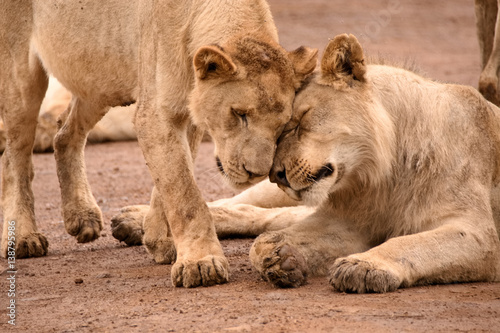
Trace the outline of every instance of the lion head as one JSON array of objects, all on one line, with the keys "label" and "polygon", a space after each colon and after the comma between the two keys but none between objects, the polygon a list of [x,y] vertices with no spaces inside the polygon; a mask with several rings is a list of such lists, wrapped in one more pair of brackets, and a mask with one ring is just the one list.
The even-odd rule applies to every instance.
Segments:
[{"label": "lion head", "polygon": [[286,124],[291,118],[293,102],[296,90],[307,75],[314,70],[317,60],[317,50],[303,47],[288,53],[275,42],[267,37],[240,36],[231,40],[223,46],[213,45],[201,47],[194,56],[194,67],[196,75],[195,86],[190,99],[190,107],[193,120],[196,125],[206,129],[214,140],[216,158],[219,169],[224,176],[233,186],[242,188],[256,183],[267,177],[273,162],[277,140]]},{"label": "lion head", "polygon": [[371,86],[366,77],[366,67],[362,48],[353,35],[340,35],[330,42],[324,51],[320,71],[311,76],[297,94],[294,104],[292,118],[285,128],[279,140],[273,168],[270,174],[271,181],[276,182],[290,197],[315,205],[326,200],[331,193],[343,189],[352,189],[361,184],[377,182],[390,172],[391,150],[391,136],[394,132],[392,123],[383,107],[372,96]]}]

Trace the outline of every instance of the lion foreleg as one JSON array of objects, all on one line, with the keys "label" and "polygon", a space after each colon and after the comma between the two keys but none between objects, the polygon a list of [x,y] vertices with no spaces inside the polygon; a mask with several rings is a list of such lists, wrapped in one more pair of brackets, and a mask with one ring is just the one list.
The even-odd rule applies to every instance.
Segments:
[{"label": "lion foreleg", "polygon": [[102,216],[99,208],[88,184],[84,159],[84,149],[88,133],[106,112],[108,108],[92,104],[74,97],[71,103],[70,110],[68,117],[57,134],[54,141],[58,177],[61,186],[62,212],[66,229],[69,234],[76,237],[79,242],[89,242],[98,238],[102,229]]},{"label": "lion foreleg", "polygon": [[287,228],[300,221],[305,217],[313,212],[313,208],[303,206],[297,207],[274,208],[272,209],[256,207],[251,205],[240,204],[210,207],[210,211],[214,220],[216,231],[219,238],[224,238],[237,236],[250,237],[255,237],[265,232],[281,230]]},{"label": "lion foreleg", "polygon": [[210,212],[197,187],[192,172],[193,168],[190,148],[187,137],[186,119],[164,119],[167,110],[152,110],[139,103],[136,119],[136,125],[139,142],[147,162],[157,190],[161,199],[161,203],[170,227],[176,250],[177,258],[172,270],[172,281],[175,286],[192,287],[227,282],[228,276],[228,264],[216,235]]},{"label": "lion foreleg", "polygon": [[210,207],[227,206],[238,204],[246,204],[264,208],[269,208],[288,207],[300,205],[302,203],[291,198],[275,184],[271,183],[268,178],[233,197],[219,200],[209,203]]},{"label": "lion foreleg", "polygon": [[[311,215],[311,208],[306,208],[309,210],[294,216],[289,216],[291,226],[283,230],[264,233],[257,238],[250,251],[250,258],[254,266],[264,279],[280,287],[297,287],[305,283],[308,275],[326,275],[329,267],[338,257],[367,250],[369,246],[360,233],[350,228],[348,224],[335,219],[319,210]],[[287,208],[291,211],[305,207]]]},{"label": "lion foreleg", "polygon": [[380,245],[366,252],[355,254],[336,260],[330,271],[330,282],[336,290],[362,293],[367,292],[382,292],[393,291],[400,287],[406,287],[423,284],[481,281],[490,281],[500,278],[500,246],[493,225],[486,227],[483,222],[475,226],[464,223],[446,224],[433,230],[406,236],[392,238]]}]

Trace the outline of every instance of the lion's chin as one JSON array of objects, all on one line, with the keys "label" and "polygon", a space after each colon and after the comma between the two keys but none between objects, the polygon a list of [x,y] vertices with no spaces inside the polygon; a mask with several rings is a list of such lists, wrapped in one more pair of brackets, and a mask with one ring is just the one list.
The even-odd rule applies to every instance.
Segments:
[{"label": "lion's chin", "polygon": [[328,192],[321,186],[318,188],[317,184],[302,189],[298,191],[284,185],[278,184],[278,187],[282,190],[291,198],[297,201],[301,201],[301,203],[307,206],[316,206],[324,201],[328,199]]},{"label": "lion's chin", "polygon": [[225,182],[231,187],[238,190],[244,190],[249,188],[266,179],[268,177],[266,176],[265,176],[257,178],[253,178],[249,179],[246,181],[242,182],[232,178],[228,175],[225,173],[221,173]]}]

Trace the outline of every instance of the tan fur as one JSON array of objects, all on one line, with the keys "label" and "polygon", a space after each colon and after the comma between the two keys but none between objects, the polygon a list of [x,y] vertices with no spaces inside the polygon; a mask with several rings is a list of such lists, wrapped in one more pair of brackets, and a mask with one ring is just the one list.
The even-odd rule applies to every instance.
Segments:
[{"label": "tan fur", "polygon": [[[61,114],[65,111],[69,104],[72,97],[71,93],[60,84],[61,83],[51,76],[45,97],[41,105],[40,110],[33,149],[33,153],[40,153],[53,151],[53,141],[58,129],[57,124],[57,120]],[[133,120],[135,113],[135,104],[128,106],[111,108],[107,113],[94,127],[89,133],[87,140],[90,143],[98,143],[110,141],[121,141],[136,140],[137,136],[133,127]],[[4,152],[6,145],[6,136],[4,124],[0,120],[0,152]]]},{"label": "tan fur", "polygon": [[8,249],[6,221],[16,222],[16,257],[44,256],[48,246],[46,238],[37,231],[34,216],[31,182],[33,171],[31,160],[38,111],[47,86],[47,72],[57,78],[72,94],[70,106],[60,117],[60,128],[53,142],[62,197],[62,213],[67,231],[83,243],[98,238],[102,227],[102,216],[86,179],[83,150],[88,133],[110,108],[137,102],[135,121],[137,136],[155,184],[150,209],[144,222],[144,241],[157,261],[173,262],[172,277],[174,285],[190,287],[227,282],[228,265],[216,236],[212,218],[192,177],[192,161],[205,128],[214,139],[222,170],[230,181],[239,186],[249,186],[266,175],[271,167],[277,138],[290,116],[295,90],[303,79],[314,69],[316,50],[302,48],[300,53],[287,53],[278,44],[276,30],[268,6],[263,0],[213,1],[146,1],[134,2],[118,0],[108,2],[47,0],[43,1],[4,2],[0,14],[0,63],[2,67],[0,108],[6,131],[6,148],[3,156],[2,183],[4,225],[1,252],[4,257]]},{"label": "tan fur", "polygon": [[500,21],[499,17],[500,13],[499,8],[500,0],[475,0],[475,8],[477,31],[478,39],[480,48],[481,64],[482,71],[479,80],[479,90],[488,100],[497,105],[500,105],[499,75],[500,67]]},{"label": "tan fur", "polygon": [[380,65],[362,65],[363,70],[353,68],[363,57],[361,48],[354,36],[340,35],[330,42],[323,57],[321,72],[298,94],[294,103],[294,116],[281,138],[271,176],[287,193],[308,203],[318,205],[316,212],[285,230],[262,234],[252,247],[250,256],[254,265],[266,279],[279,286],[298,286],[305,281],[307,274],[329,274],[330,283],[336,290],[354,292],[384,292],[420,284],[500,280],[500,246],[490,203],[490,191],[499,183],[500,139],[500,109],[492,105],[470,87],[437,83],[400,68]]}]

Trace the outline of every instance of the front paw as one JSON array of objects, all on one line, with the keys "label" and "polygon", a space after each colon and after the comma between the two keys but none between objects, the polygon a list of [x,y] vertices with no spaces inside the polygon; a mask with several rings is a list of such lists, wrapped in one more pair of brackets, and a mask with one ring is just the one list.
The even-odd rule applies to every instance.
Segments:
[{"label": "front paw", "polygon": [[284,239],[284,235],[277,233],[264,234],[257,238],[250,251],[250,258],[254,266],[260,273],[263,279],[279,287],[283,288],[298,287],[302,285],[307,281],[308,269],[305,258],[296,248],[291,245],[286,243]]},{"label": "front paw", "polygon": [[335,290],[342,292],[352,292],[359,293],[374,292],[381,293],[394,291],[400,287],[402,282],[401,279],[387,268],[382,267],[372,262],[351,257],[347,257],[337,259],[331,268],[329,276],[329,281]]},{"label": "front paw", "polygon": [[223,256],[208,255],[199,260],[183,260],[175,263],[172,268],[172,283],[177,287],[184,287],[189,288],[201,286],[211,286],[217,284],[222,284],[227,282],[229,278],[229,265],[227,259]]}]

